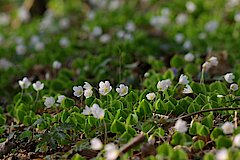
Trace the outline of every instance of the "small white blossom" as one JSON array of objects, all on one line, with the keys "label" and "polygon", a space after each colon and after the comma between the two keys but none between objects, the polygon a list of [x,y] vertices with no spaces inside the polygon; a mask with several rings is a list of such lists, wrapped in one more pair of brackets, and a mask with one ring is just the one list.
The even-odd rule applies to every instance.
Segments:
[{"label": "small white blossom", "polygon": [[31,36],[30,42],[32,43],[30,44],[35,44],[40,41],[40,40],[39,36],[35,35]]},{"label": "small white blossom", "polygon": [[125,35],[125,31],[121,30],[116,33],[116,34],[119,39],[125,38],[124,37]]},{"label": "small white blossom", "polygon": [[109,81],[105,81],[104,83],[102,80],[99,84],[99,92],[100,94],[105,96],[106,95],[112,90],[112,88]]},{"label": "small white blossom", "polygon": [[188,128],[187,126],[187,122],[182,120],[183,119],[178,119],[180,120],[176,120],[178,121],[176,122],[174,127],[176,131],[181,132],[179,133],[183,133],[187,132]]},{"label": "small white blossom", "polygon": [[229,83],[233,83],[233,80],[235,77],[233,73],[228,73],[224,75],[224,79]]},{"label": "small white blossom", "polygon": [[61,104],[66,97],[63,95],[59,95],[57,101],[57,103]]},{"label": "small white blossom", "polygon": [[52,65],[53,68],[56,69],[60,69],[62,65],[61,62],[57,61],[54,61]]},{"label": "small white blossom", "polygon": [[52,107],[54,104],[55,103],[55,99],[52,97],[44,97],[45,99],[44,105],[48,108]]},{"label": "small white blossom", "polygon": [[25,54],[27,50],[25,46],[25,45],[20,44],[16,46],[16,54],[19,55],[24,55]]},{"label": "small white blossom", "polygon": [[87,99],[88,98],[92,97],[93,92],[92,89],[88,89],[84,90],[84,95]]},{"label": "small white blossom", "polygon": [[163,9],[162,7],[161,14],[165,16],[169,16],[171,12],[169,8],[165,7]]},{"label": "small white blossom", "polygon": [[31,16],[28,10],[24,7],[20,7],[18,11],[18,18],[19,18],[21,22],[25,22],[29,21]]},{"label": "small white blossom", "polygon": [[11,62],[4,58],[1,58],[0,61],[0,69],[7,69],[13,66],[13,64]]},{"label": "small white blossom", "polygon": [[187,11],[191,13],[195,11],[196,10],[196,6],[195,3],[191,2],[193,1],[189,1],[186,3],[186,7]]},{"label": "small white blossom", "polygon": [[37,83],[33,83],[33,86],[34,90],[39,91],[43,89],[44,87],[44,83],[42,83],[39,81],[35,82]]},{"label": "small white blossom", "polygon": [[177,15],[176,19],[176,23],[180,25],[183,25],[187,23],[188,19],[188,15],[184,13],[181,13]]},{"label": "small white blossom", "polygon": [[84,89],[87,90],[94,88],[87,82],[83,82],[85,83],[83,86]]},{"label": "small white blossom", "polygon": [[218,150],[216,153],[216,160],[228,160],[228,158],[229,158],[227,149],[223,148],[225,149]]},{"label": "small white blossom", "polygon": [[45,44],[44,43],[39,41],[40,42],[37,42],[34,46],[35,50],[37,51],[41,51],[45,49]]},{"label": "small white blossom", "polygon": [[240,22],[240,13],[236,13],[238,14],[235,14],[234,19],[236,22]]},{"label": "small white blossom", "polygon": [[191,87],[189,86],[191,85],[186,85],[186,86],[183,91],[184,94],[188,94],[193,93],[193,91]]},{"label": "small white blossom", "polygon": [[31,83],[26,76],[25,78],[24,76],[23,80],[19,80],[18,82],[19,84],[22,89],[27,89],[31,84]]},{"label": "small white blossom", "polygon": [[184,85],[188,84],[189,82],[188,77],[187,76],[182,74],[179,79],[179,82],[177,83]]},{"label": "small white blossom", "polygon": [[160,29],[160,28],[165,26],[169,24],[170,22],[170,20],[168,16],[167,15],[164,15],[160,16],[153,16],[150,21],[150,24],[154,27],[158,29]]},{"label": "small white blossom", "polygon": [[211,33],[215,31],[217,30],[215,29],[217,29],[219,24],[218,23],[217,21],[213,20],[211,21],[210,21],[205,24],[205,28],[206,32],[210,32]]},{"label": "small white blossom", "polygon": [[235,91],[237,91],[239,87],[238,86],[237,84],[231,84],[230,86],[230,90]]},{"label": "small white blossom", "polygon": [[206,61],[208,62],[203,63],[202,67],[204,71],[208,71],[211,67],[212,66],[210,62]]},{"label": "small white blossom", "polygon": [[134,32],[136,28],[135,24],[131,21],[127,22],[127,24],[125,25],[125,29],[129,32]]},{"label": "small white blossom", "polygon": [[10,16],[8,14],[4,13],[0,13],[0,26],[5,26],[9,25],[10,21]]},{"label": "small white blossom", "polygon": [[213,57],[215,56],[211,57],[210,57],[208,61],[210,62],[212,66],[217,66],[218,65],[218,61],[217,57]]},{"label": "small white blossom", "polygon": [[188,53],[184,56],[184,60],[188,62],[192,62],[194,59],[195,58],[193,54],[189,52],[190,53]]},{"label": "small white blossom", "polygon": [[97,26],[95,27],[94,28],[91,34],[91,35],[95,37],[100,36],[102,33],[103,32],[101,27]]},{"label": "small white blossom", "polygon": [[170,79],[166,79],[166,80],[159,81],[157,84],[157,89],[160,91],[164,91],[170,87],[172,83]]},{"label": "small white blossom", "polygon": [[232,134],[234,130],[234,125],[230,122],[225,122],[222,126],[223,133],[226,134]]},{"label": "small white blossom", "polygon": [[223,98],[225,96],[221,95],[217,95],[217,98]]},{"label": "small white blossom", "polygon": [[154,100],[156,96],[155,93],[148,93],[146,96],[147,99],[151,101]]},{"label": "small white blossom", "polygon": [[67,48],[70,44],[70,42],[68,38],[64,37],[62,37],[59,42],[59,43],[62,48]]},{"label": "small white blossom", "polygon": [[187,50],[190,50],[192,47],[192,42],[190,40],[186,40],[183,45],[183,48]]},{"label": "small white blossom", "polygon": [[103,147],[103,145],[100,139],[96,138],[94,138],[90,141],[91,145],[91,149],[96,150],[101,150]]},{"label": "small white blossom", "polygon": [[207,36],[205,32],[202,32],[198,34],[198,38],[201,40],[207,39],[206,38]]},{"label": "small white blossom", "polygon": [[91,112],[94,117],[98,119],[103,119],[104,117],[105,112],[104,109],[100,108],[98,104],[92,104],[94,105],[90,108],[91,110]]},{"label": "small white blossom", "polygon": [[119,94],[121,96],[126,96],[124,95],[128,94],[128,86],[124,85],[125,84],[120,84],[118,88],[116,88],[116,90]]},{"label": "small white blossom", "polygon": [[62,18],[59,22],[59,27],[62,29],[68,29],[70,26],[70,20],[67,18]]},{"label": "small white blossom", "polygon": [[99,39],[101,43],[105,44],[109,42],[111,40],[111,36],[108,34],[105,34],[101,35],[100,39]]},{"label": "small white blossom", "polygon": [[73,92],[74,96],[79,97],[83,94],[83,90],[82,86],[74,86],[73,88],[74,94]]},{"label": "small white blossom", "polygon": [[233,141],[233,145],[237,147],[240,147],[240,134],[238,134],[234,137]]},{"label": "small white blossom", "polygon": [[85,108],[82,113],[84,115],[90,115],[91,113],[91,109],[87,106],[85,106]]},{"label": "small white blossom", "polygon": [[116,160],[119,155],[119,151],[116,145],[112,143],[107,144],[104,148],[105,150],[105,155],[104,155],[106,159],[107,160]]},{"label": "small white blossom", "polygon": [[179,33],[175,35],[175,40],[178,44],[182,43],[184,39],[184,35],[181,33]]}]

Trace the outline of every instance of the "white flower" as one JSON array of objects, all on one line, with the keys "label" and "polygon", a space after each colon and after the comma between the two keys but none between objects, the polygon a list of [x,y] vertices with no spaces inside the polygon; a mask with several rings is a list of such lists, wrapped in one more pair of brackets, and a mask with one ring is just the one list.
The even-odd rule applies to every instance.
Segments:
[{"label": "white flower", "polygon": [[198,34],[198,38],[201,40],[202,40],[206,39],[206,35],[207,36],[205,32],[202,32]]},{"label": "white flower", "polygon": [[233,73],[228,73],[224,75],[224,79],[229,83],[233,83],[233,80],[235,77]]},{"label": "white flower", "polygon": [[188,53],[184,56],[184,60],[188,62],[192,62],[194,59],[195,58],[193,54],[189,52],[190,53]]},{"label": "white flower", "polygon": [[44,105],[48,108],[52,107],[54,104],[55,103],[55,99],[52,97],[44,97],[45,99]]},{"label": "white flower", "polygon": [[121,96],[126,96],[124,95],[128,94],[128,86],[124,85],[125,84],[120,84],[118,88],[116,88],[116,90],[119,94]]},{"label": "white flower", "polygon": [[232,134],[234,130],[234,125],[230,122],[225,122],[222,126],[223,133],[226,134]]},{"label": "white flower", "polygon": [[218,65],[218,61],[217,57],[213,57],[215,56],[211,57],[210,57],[208,61],[210,62],[212,66],[217,66]]},{"label": "white flower", "polygon": [[188,78],[186,75],[181,74],[180,79],[179,77],[179,82],[177,83],[184,85],[188,84],[189,83]]},{"label": "white flower", "polygon": [[212,66],[210,62],[206,61],[208,62],[203,63],[202,67],[204,71],[208,71],[211,67]]},{"label": "white flower", "polygon": [[188,128],[187,127],[187,122],[182,120],[183,119],[178,119],[180,120],[176,120],[178,121],[176,122],[174,127],[176,131],[181,132],[179,133],[183,133],[187,132]]},{"label": "white flower", "polygon": [[233,145],[237,147],[240,147],[240,134],[238,134],[234,137],[233,141]]},{"label": "white flower", "polygon": [[62,18],[59,22],[59,26],[61,29],[65,29],[69,28],[70,24],[70,20],[67,18]]},{"label": "white flower", "polygon": [[65,48],[69,46],[70,44],[70,42],[68,38],[64,37],[62,37],[59,42],[60,46],[63,48]]},{"label": "white flower", "polygon": [[180,25],[183,25],[187,23],[188,19],[188,15],[184,13],[181,13],[177,15],[176,19],[176,23]]},{"label": "white flower", "polygon": [[116,34],[119,39],[125,38],[124,37],[125,35],[125,31],[121,30],[116,33]]},{"label": "white flower", "polygon": [[158,29],[167,25],[170,23],[170,20],[168,16],[167,15],[163,15],[161,16],[155,16],[151,18],[150,23],[152,26]]},{"label": "white flower", "polygon": [[88,98],[92,97],[93,92],[92,89],[88,89],[84,90],[84,95],[87,99]]},{"label": "white flower", "polygon": [[100,139],[96,138],[94,138],[90,141],[91,145],[91,149],[96,150],[101,150],[103,146],[103,145]]},{"label": "white flower", "polygon": [[105,34],[101,35],[100,39],[99,39],[101,43],[105,44],[109,42],[111,40],[111,36],[108,34]]},{"label": "white flower", "polygon": [[56,102],[61,104],[66,97],[63,95],[59,95],[57,100],[58,101]]},{"label": "white flower", "polygon": [[93,116],[94,117],[98,119],[103,119],[104,117],[105,111],[101,108],[100,108],[98,104],[92,104],[94,105],[90,108],[91,110],[91,112]]},{"label": "white flower", "polygon": [[104,155],[106,159],[107,160],[116,160],[119,155],[119,151],[116,145],[112,143],[110,143],[106,145],[104,149],[105,149],[105,155]]},{"label": "white flower", "polygon": [[8,14],[4,13],[0,13],[0,26],[5,26],[9,25],[10,21],[10,16]]},{"label": "white flower", "polygon": [[191,87],[189,86],[191,85],[186,85],[186,86],[183,91],[184,94],[188,94],[193,93],[193,91]]},{"label": "white flower", "polygon": [[24,76],[23,80],[19,80],[18,82],[21,88],[24,89],[28,88],[31,84],[31,83],[26,76],[25,78]]},{"label": "white flower", "polygon": [[16,54],[19,55],[24,55],[25,54],[27,50],[25,46],[25,45],[20,44],[16,46]]},{"label": "white flower", "polygon": [[196,10],[196,6],[192,1],[188,1],[186,4],[186,7],[187,11],[191,13],[195,11]]},{"label": "white flower", "polygon": [[225,96],[221,95],[217,95],[217,98],[223,98]]},{"label": "white flower", "polygon": [[83,86],[84,89],[87,90],[91,90],[92,88],[92,87],[88,82],[84,82],[85,84]]},{"label": "white flower", "polygon": [[44,87],[44,83],[42,83],[39,81],[35,82],[37,83],[33,83],[33,88],[37,91],[39,91],[43,89]]},{"label": "white flower", "polygon": [[230,90],[235,91],[239,90],[238,89],[238,85],[236,84],[231,84],[230,86]]},{"label": "white flower", "polygon": [[31,43],[31,44],[35,44],[40,41],[40,40],[39,36],[35,35],[34,35],[32,36],[31,37],[31,41],[30,39]]},{"label": "white flower", "polygon": [[87,106],[85,106],[85,108],[82,113],[84,115],[90,115],[91,113],[91,109]]},{"label": "white flower", "polygon": [[73,87],[74,93],[73,92],[74,96],[79,97],[83,94],[83,90],[82,86],[75,86]]},{"label": "white flower", "polygon": [[217,29],[219,24],[218,23],[217,21],[213,20],[208,22],[205,24],[205,29],[206,31],[211,33],[212,32],[216,31],[216,29]]},{"label": "white flower", "polygon": [[25,22],[29,21],[31,16],[28,10],[24,7],[20,7],[18,11],[18,19],[19,17],[20,21]]},{"label": "white flower", "polygon": [[34,47],[36,51],[40,51],[44,50],[45,46],[45,44],[44,43],[39,41],[40,42],[37,42],[34,46]]},{"label": "white flower", "polygon": [[166,79],[166,80],[159,81],[157,84],[157,89],[160,91],[164,91],[170,87],[172,83],[170,79]]},{"label": "white flower", "polygon": [[54,61],[52,65],[53,68],[56,69],[60,69],[62,65],[61,62],[57,61]]},{"label": "white flower", "polygon": [[175,35],[175,40],[178,44],[182,43],[184,39],[184,35],[181,33],[179,33]]},{"label": "white flower", "polygon": [[95,37],[100,36],[102,33],[103,32],[101,27],[97,26],[95,27],[94,28],[91,34],[91,35]]},{"label": "white flower", "polygon": [[148,93],[146,96],[147,99],[151,101],[151,100],[155,99],[156,96],[155,93]]},{"label": "white flower", "polygon": [[216,160],[228,160],[228,151],[224,148],[225,149],[218,150],[216,153]]},{"label": "white flower", "polygon": [[163,9],[162,7],[161,14],[165,16],[169,16],[171,11],[170,10],[169,8],[165,7]]},{"label": "white flower", "polygon": [[104,83],[102,80],[99,84],[99,92],[100,94],[105,96],[106,95],[112,90],[112,88],[109,81],[105,81]]},{"label": "white flower", "polygon": [[7,69],[11,67],[12,66],[14,65],[11,63],[11,62],[4,58],[1,58],[0,61],[0,69]]},{"label": "white flower", "polygon": [[125,25],[125,29],[129,32],[134,32],[136,28],[135,24],[131,21],[127,22],[127,24]]},{"label": "white flower", "polygon": [[190,40],[186,40],[183,45],[183,48],[187,50],[190,50],[192,47],[192,42]]},{"label": "white flower", "polygon": [[234,19],[236,22],[240,22],[240,13],[236,13],[238,14],[235,14]]}]

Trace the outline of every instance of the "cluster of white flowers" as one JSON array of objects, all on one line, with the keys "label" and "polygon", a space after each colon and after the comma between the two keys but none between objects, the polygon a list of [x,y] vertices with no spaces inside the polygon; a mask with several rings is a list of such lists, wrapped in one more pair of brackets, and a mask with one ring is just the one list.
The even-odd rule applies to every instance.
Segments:
[{"label": "cluster of white flowers", "polygon": [[[234,82],[233,79],[234,81],[235,77],[233,73],[228,73],[224,75],[224,80],[225,78],[226,82],[231,84],[230,87],[230,90],[235,91],[237,91],[239,87],[238,88],[238,84],[232,82]],[[230,83],[234,83],[232,84]]]},{"label": "cluster of white flowers", "polygon": [[[110,144],[106,144],[104,147],[105,154],[104,155],[104,156],[106,159],[107,160],[116,160],[119,155],[119,150],[117,146],[113,143],[108,143]],[[91,148],[91,149],[95,150],[99,150],[103,149],[103,144],[99,138],[93,138],[93,140],[92,138],[90,142]]]},{"label": "cluster of white flowers", "polygon": [[104,109],[100,108],[98,104],[94,103],[96,104],[92,104],[94,105],[90,108],[87,106],[85,106],[85,108],[82,113],[84,115],[88,115],[92,114],[93,116],[94,117],[98,119],[103,119],[104,117],[105,112]]},{"label": "cluster of white flowers", "polygon": [[169,88],[172,84],[172,81],[170,79],[166,79],[166,80],[159,81],[157,84],[157,89],[160,91],[164,91]]},{"label": "cluster of white flowers", "polygon": [[160,29],[165,26],[169,24],[170,22],[170,17],[169,19],[170,14],[170,10],[167,8],[163,8],[160,16],[154,16],[150,19],[150,23],[154,28],[159,29]]},{"label": "cluster of white flowers", "polygon": [[189,83],[188,77],[187,76],[182,74],[179,79],[179,82],[178,83],[182,85],[186,85],[186,86],[183,91],[184,94],[188,94],[193,93],[193,91],[191,87],[188,83]]},{"label": "cluster of white flowers", "polygon": [[217,57],[213,57],[209,58],[205,63],[203,63],[202,67],[204,71],[208,71],[211,67],[216,66],[218,65],[218,61]]},{"label": "cluster of white flowers", "polygon": [[178,121],[176,122],[174,127],[176,131],[181,132],[179,133],[183,133],[187,132],[188,128],[187,126],[187,122],[181,119],[178,119],[180,120],[176,120]]}]

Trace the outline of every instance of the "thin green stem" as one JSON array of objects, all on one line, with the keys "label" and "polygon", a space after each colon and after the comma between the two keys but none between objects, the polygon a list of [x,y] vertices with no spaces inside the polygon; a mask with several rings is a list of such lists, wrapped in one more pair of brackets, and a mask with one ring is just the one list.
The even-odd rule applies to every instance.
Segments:
[{"label": "thin green stem", "polygon": [[21,92],[21,99],[22,99],[24,91],[24,89],[22,89]]},{"label": "thin green stem", "polygon": [[107,143],[107,128],[105,120],[103,118],[104,130],[104,145],[108,144]]},{"label": "thin green stem", "polygon": [[200,84],[204,84],[204,69],[203,67],[201,74]]},{"label": "thin green stem", "polygon": [[35,105],[36,105],[39,95],[39,91],[37,91],[36,98],[34,104]]}]

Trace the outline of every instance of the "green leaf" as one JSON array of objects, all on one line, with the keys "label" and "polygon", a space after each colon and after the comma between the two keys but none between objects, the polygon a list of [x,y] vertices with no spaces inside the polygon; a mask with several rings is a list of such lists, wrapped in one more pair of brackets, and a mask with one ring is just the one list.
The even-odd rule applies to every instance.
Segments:
[{"label": "green leaf", "polygon": [[138,117],[144,118],[144,117],[152,115],[152,106],[151,105],[147,100],[143,99],[140,103],[138,107],[136,112],[138,113]]},{"label": "green leaf", "polygon": [[65,98],[62,103],[62,107],[65,108],[71,108],[75,105],[75,101],[74,100],[69,98]]},{"label": "green leaf", "polygon": [[177,132],[175,132],[172,137],[171,144],[176,145],[184,145],[188,142],[191,142],[192,141],[190,136],[186,135],[188,134],[184,134]]},{"label": "green leaf", "polygon": [[173,80],[174,78],[175,77],[172,69],[168,69],[167,72],[166,70],[163,76],[163,79],[169,79]]},{"label": "green leaf", "polygon": [[201,106],[193,102],[189,105],[187,112],[188,110],[188,113],[191,113],[196,112],[201,110]]},{"label": "green leaf", "polygon": [[170,61],[171,66],[173,67],[180,68],[184,66],[185,62],[182,56],[178,55],[174,55]]},{"label": "green leaf", "polygon": [[85,160],[85,158],[84,158],[80,155],[77,153],[70,159],[73,160]]},{"label": "green leaf", "polygon": [[187,153],[184,151],[180,149],[175,150],[170,156],[169,159],[172,160],[187,160],[188,158]]},{"label": "green leaf", "polygon": [[23,139],[32,137],[32,132],[28,130],[27,130],[23,132],[22,132],[19,137],[20,137],[21,140],[23,140]]},{"label": "green leaf", "polygon": [[215,160],[215,158],[214,154],[210,153],[206,153],[203,158],[203,160]]},{"label": "green leaf", "polygon": [[202,140],[197,140],[197,141],[193,143],[193,147],[195,150],[199,150],[203,149],[204,145],[205,147],[205,142]]},{"label": "green leaf", "polygon": [[217,149],[226,148],[230,148],[232,145],[232,140],[229,138],[225,136],[220,136],[215,140],[216,146]]},{"label": "green leaf", "polygon": [[211,140],[216,140],[219,136],[223,136],[224,134],[222,130],[223,129],[218,128],[214,128],[213,131],[212,131],[210,136]]},{"label": "green leaf", "polygon": [[138,116],[135,114],[130,114],[127,118],[126,120],[126,124],[130,125],[134,125],[138,123]]},{"label": "green leaf", "polygon": [[219,94],[226,95],[228,93],[228,89],[224,83],[219,81],[215,81],[217,82],[212,82],[214,83],[210,84],[209,88],[210,86],[210,91],[214,92],[215,91],[219,92],[217,93]]},{"label": "green leaf", "polygon": [[165,142],[162,144],[158,147],[157,146],[157,151],[158,155],[165,156],[163,157],[167,157],[172,154],[173,154],[174,151],[170,144],[169,144]]},{"label": "green leaf", "polygon": [[202,106],[206,104],[207,102],[207,97],[204,95],[200,93],[195,99],[194,101],[198,104]]},{"label": "green leaf", "polygon": [[65,123],[66,119],[69,117],[70,113],[68,111],[64,110],[61,112],[61,122],[64,123]]},{"label": "green leaf", "polygon": [[158,137],[163,137],[165,133],[164,129],[160,128],[158,128],[154,131],[154,135]]},{"label": "green leaf", "polygon": [[189,74],[192,75],[197,75],[199,72],[198,65],[190,63],[186,64],[186,66],[184,68],[184,72]]},{"label": "green leaf", "polygon": [[207,117],[203,118],[202,123],[204,125],[208,127],[208,128],[212,128],[214,123],[213,120],[213,115],[211,114],[210,113]]},{"label": "green leaf", "polygon": [[111,125],[110,130],[112,133],[123,133],[125,131],[125,127],[124,123],[121,122],[115,119]]},{"label": "green leaf", "polygon": [[5,115],[0,114],[0,124],[1,126],[5,124],[6,120],[7,119],[3,116]]},{"label": "green leaf", "polygon": [[17,119],[21,122],[23,122],[25,115],[26,117],[26,112],[20,109],[19,108],[16,112]]},{"label": "green leaf", "polygon": [[198,94],[201,93],[205,93],[206,91],[204,84],[200,84],[196,82],[191,82],[191,84],[190,85],[194,93]]}]

